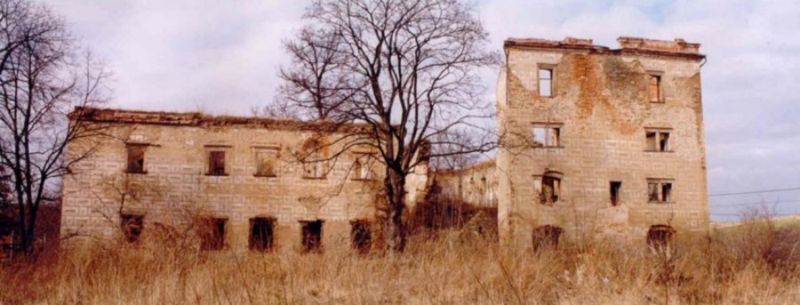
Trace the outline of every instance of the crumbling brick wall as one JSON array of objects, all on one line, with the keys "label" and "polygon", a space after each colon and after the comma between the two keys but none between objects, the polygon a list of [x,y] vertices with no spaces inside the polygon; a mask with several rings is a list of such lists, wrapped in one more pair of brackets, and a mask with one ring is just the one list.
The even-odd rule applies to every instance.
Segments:
[{"label": "crumbling brick wall", "polygon": [[498,175],[495,165],[495,159],[480,162],[461,169],[453,169],[437,170],[431,175],[432,183],[436,185],[438,191],[440,196],[466,203],[475,207],[490,208],[497,207],[497,198],[496,193],[498,185]]},{"label": "crumbling brick wall", "polygon": [[[369,149],[357,147],[350,149],[334,160],[326,162],[318,168],[307,167],[296,159],[310,138],[324,139],[336,132],[350,132],[345,128],[336,130],[327,124],[247,118],[216,117],[195,113],[170,113],[91,109],[81,118],[89,126],[104,127],[108,136],[88,139],[69,144],[67,153],[75,156],[94,146],[95,151],[74,166],[72,174],[64,178],[62,225],[62,236],[80,235],[122,240],[121,235],[132,231],[123,224],[123,219],[142,227],[140,236],[128,236],[130,240],[149,239],[159,230],[196,226],[199,218],[223,223],[224,245],[225,249],[246,250],[251,241],[253,219],[271,219],[275,227],[260,230],[271,230],[273,241],[269,244],[277,249],[301,249],[303,222],[322,220],[322,248],[349,247],[352,223],[359,223],[362,231],[364,221],[375,223],[375,202],[381,200],[382,171],[379,164],[372,163],[371,173],[356,177],[352,165],[359,158],[372,153]],[[138,163],[130,164],[139,154],[129,157],[128,148],[131,144],[144,149],[143,169]],[[218,173],[211,173],[209,161],[214,151],[223,151],[224,155],[215,157],[224,170]],[[322,154],[337,152],[338,147],[332,146]],[[274,162],[262,162],[265,158],[273,156]]]},{"label": "crumbling brick wall", "polygon": [[[649,228],[655,225],[667,225],[681,232],[706,230],[708,225],[705,155],[700,87],[700,68],[705,57],[698,53],[699,45],[681,41],[658,41],[636,38],[620,38],[621,50],[593,45],[591,40],[577,39],[554,41],[535,39],[510,39],[505,42],[505,62],[500,72],[497,89],[497,118],[500,140],[497,156],[498,178],[498,212],[500,237],[505,243],[531,247],[533,233],[538,227],[551,226],[563,229],[563,238],[581,241],[600,235],[645,241]],[[669,133],[669,147],[663,151],[652,151],[647,145],[651,127]],[[647,191],[653,188],[669,194],[668,203],[651,202]],[[622,182],[616,203],[611,203],[610,182]],[[550,94],[539,90],[545,85]],[[533,130],[537,126],[550,129]],[[658,88],[648,86],[653,83],[658,84]]]}]

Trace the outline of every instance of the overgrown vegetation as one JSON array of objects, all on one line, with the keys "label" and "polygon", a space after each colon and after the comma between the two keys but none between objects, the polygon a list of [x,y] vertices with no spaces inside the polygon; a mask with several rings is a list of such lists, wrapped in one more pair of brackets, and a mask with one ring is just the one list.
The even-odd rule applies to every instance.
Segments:
[{"label": "overgrown vegetation", "polygon": [[[376,1],[364,0],[320,0],[309,5],[304,16],[305,24],[295,39],[284,44],[292,65],[281,70],[282,82],[279,99],[267,108],[269,113],[345,124],[358,123],[364,126],[364,131],[330,136],[327,142],[312,147],[299,159],[305,163],[317,163],[333,160],[355,147],[371,148],[372,157],[383,169],[383,190],[385,205],[380,205],[376,217],[382,221],[382,234],[386,246],[395,251],[403,251],[406,244],[407,227],[402,219],[406,213],[406,182],[409,175],[429,161],[454,156],[485,153],[496,148],[496,135],[486,124],[493,116],[493,107],[483,96],[485,89],[479,76],[482,69],[493,68],[499,63],[499,55],[488,48],[489,36],[473,8],[465,1],[455,0]],[[316,154],[333,149],[326,154]]]},{"label": "overgrown vegetation", "polygon": [[783,233],[766,221],[749,221],[736,230],[715,231],[709,236],[679,235],[670,253],[658,252],[646,247],[643,240],[597,242],[590,246],[561,245],[535,253],[521,250],[502,250],[491,236],[479,234],[471,221],[460,228],[441,231],[436,239],[427,234],[414,235],[407,251],[401,255],[378,253],[360,255],[354,251],[327,251],[321,254],[233,252],[198,252],[189,248],[159,244],[84,246],[42,259],[39,263],[7,266],[0,276],[2,286],[14,289],[0,289],[0,304],[796,304],[800,303],[800,233]]},{"label": "overgrown vegetation", "polygon": [[60,191],[58,187],[61,178],[70,172],[70,167],[87,156],[92,149],[66,151],[67,144],[83,138],[100,136],[100,131],[94,128],[86,128],[79,118],[68,125],[66,115],[73,107],[97,105],[105,101],[105,91],[104,81],[108,75],[102,66],[92,60],[91,56],[75,44],[63,20],[52,14],[48,8],[32,1],[18,0],[0,0],[0,97],[0,167],[4,169],[0,176],[0,183],[9,189],[0,189],[4,194],[0,208],[8,204],[15,219],[15,250],[33,256],[38,239],[37,224],[39,211],[55,205]]}]

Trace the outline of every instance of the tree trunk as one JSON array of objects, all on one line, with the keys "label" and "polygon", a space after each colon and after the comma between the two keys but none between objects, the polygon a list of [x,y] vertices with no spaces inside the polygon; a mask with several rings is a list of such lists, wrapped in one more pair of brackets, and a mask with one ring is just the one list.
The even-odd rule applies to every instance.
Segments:
[{"label": "tree trunk", "polygon": [[35,212],[28,209],[23,205],[19,205],[17,230],[15,243],[17,244],[14,251],[29,257],[34,254],[35,226],[36,215]]},{"label": "tree trunk", "polygon": [[26,233],[27,229],[26,222],[25,207],[22,205],[18,205],[18,219],[16,237],[15,235],[16,240],[14,241],[17,245],[14,250],[18,253],[21,253],[27,255],[30,247],[30,243]]},{"label": "tree trunk", "polygon": [[385,223],[384,228],[384,237],[388,249],[397,252],[403,252],[406,242],[406,231],[402,216],[405,209],[405,182],[406,176],[391,169],[387,169],[387,176],[384,181],[388,206],[388,218]]},{"label": "tree trunk", "polygon": [[24,239],[26,240],[27,248],[23,249],[26,256],[30,258],[33,258],[37,249],[35,248],[36,244],[36,223],[38,215],[38,206],[31,206],[28,213],[29,217],[26,230],[24,234]]}]

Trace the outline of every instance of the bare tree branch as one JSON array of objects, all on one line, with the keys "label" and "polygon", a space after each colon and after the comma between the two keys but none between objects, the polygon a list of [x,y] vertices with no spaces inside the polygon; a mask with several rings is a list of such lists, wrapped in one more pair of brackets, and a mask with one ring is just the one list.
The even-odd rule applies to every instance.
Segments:
[{"label": "bare tree branch", "polygon": [[11,184],[14,188],[12,199],[18,219],[18,242],[22,251],[31,254],[35,233],[36,218],[39,207],[56,189],[57,179],[69,172],[69,167],[92,151],[89,146],[82,152],[65,152],[66,145],[76,139],[98,135],[98,128],[86,128],[79,119],[69,123],[66,114],[76,106],[89,106],[103,101],[103,81],[108,75],[101,65],[95,64],[89,55],[82,56],[59,18],[53,16],[47,8],[20,0],[0,1],[0,87],[0,165],[9,171]]},{"label": "bare tree branch", "polygon": [[488,34],[468,6],[458,0],[316,0],[307,10],[305,17],[308,23],[295,39],[284,44],[293,62],[290,68],[282,70],[281,104],[295,109],[304,118],[332,121],[341,124],[365,124],[364,132],[342,136],[342,140],[330,140],[339,149],[351,148],[349,144],[370,146],[379,152],[378,158],[385,168],[384,190],[389,209],[384,234],[388,246],[394,250],[402,250],[406,242],[402,218],[405,207],[405,178],[419,165],[429,159],[485,152],[494,149],[496,141],[485,126],[494,113],[487,100],[481,97],[485,88],[480,85],[478,70],[496,65],[499,61],[499,55],[487,50]]}]

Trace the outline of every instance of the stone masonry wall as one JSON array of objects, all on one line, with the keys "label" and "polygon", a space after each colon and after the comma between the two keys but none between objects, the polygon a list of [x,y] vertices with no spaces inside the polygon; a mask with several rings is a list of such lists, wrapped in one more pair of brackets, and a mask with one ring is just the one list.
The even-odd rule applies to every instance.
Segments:
[{"label": "stone masonry wall", "polygon": [[[601,236],[645,241],[650,225],[670,225],[680,234],[687,231],[705,231],[708,227],[707,195],[700,78],[701,55],[696,54],[697,44],[690,44],[693,50],[670,50],[671,42],[648,45],[652,40],[639,40],[649,48],[636,49],[626,48],[614,50],[585,43],[570,46],[568,41],[560,42],[536,40],[506,41],[506,61],[498,80],[498,126],[502,145],[496,157],[499,175],[498,212],[500,235],[503,242],[530,247],[534,228],[549,225],[561,227],[566,238],[575,241]],[[534,177],[548,171],[562,172],[560,199],[551,206],[538,203],[539,194],[534,193]],[[560,123],[560,144],[556,147],[532,147],[529,143],[534,123]],[[647,178],[672,178],[672,201],[665,204],[649,203]],[[670,130],[670,152],[647,151],[645,128],[666,128]],[[542,66],[553,67],[553,97],[541,97],[538,93],[537,69]],[[662,103],[649,102],[646,77],[654,71],[661,75]],[[610,203],[609,181],[622,181],[622,186],[617,207]]]},{"label": "stone masonry wall", "polygon": [[465,168],[456,170],[441,170],[433,173],[432,178],[440,191],[440,195],[446,198],[458,200],[469,204],[476,207],[497,207],[497,198],[496,193],[498,185],[498,175],[495,165],[495,160],[487,160]]},{"label": "stone masonry wall", "polygon": [[[304,178],[303,168],[294,155],[315,132],[282,128],[267,128],[236,124],[225,126],[195,126],[179,124],[119,123],[93,123],[107,126],[108,137],[87,139],[69,145],[67,153],[76,155],[97,143],[96,150],[86,159],[76,164],[73,173],[64,179],[62,235],[78,235],[114,239],[120,236],[120,213],[130,213],[144,215],[144,228],[141,238],[146,239],[159,228],[187,228],[198,217],[226,218],[225,249],[247,250],[250,231],[249,220],[254,217],[270,217],[276,220],[274,243],[278,249],[298,249],[301,245],[301,221],[323,220],[322,245],[324,249],[350,247],[351,220],[366,220],[374,223],[376,202],[382,202],[380,165],[374,166],[372,179],[359,179],[353,168],[355,156],[366,151],[354,148],[328,164],[332,170],[323,178]],[[127,157],[126,143],[146,144],[144,174],[126,173]],[[256,150],[272,149],[278,154],[274,177],[256,176]],[[208,150],[221,149],[226,152],[226,176],[208,176]],[[373,224],[373,241],[378,234]],[[139,115],[159,116],[159,113]]]}]

